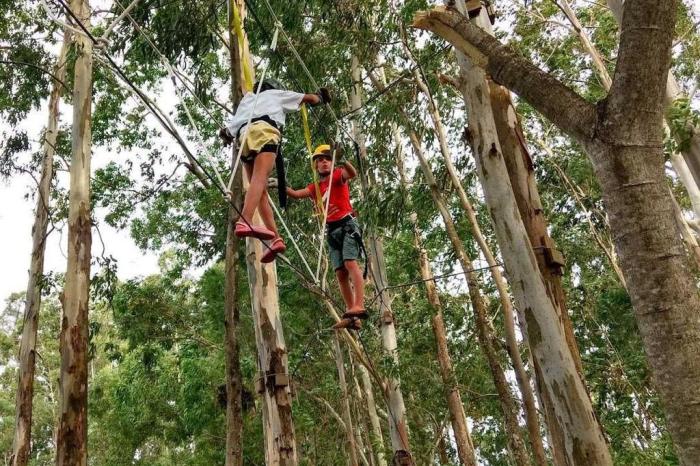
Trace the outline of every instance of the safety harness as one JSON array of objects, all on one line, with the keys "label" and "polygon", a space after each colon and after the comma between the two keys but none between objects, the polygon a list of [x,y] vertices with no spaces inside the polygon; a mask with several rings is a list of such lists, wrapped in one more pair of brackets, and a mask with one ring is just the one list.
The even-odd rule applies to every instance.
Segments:
[{"label": "safety harness", "polygon": [[[249,124],[259,121],[263,121],[275,128],[280,132],[280,140],[276,147],[276,156],[275,161],[278,185],[278,197],[281,208],[286,208],[287,203],[286,182],[284,162],[282,154],[282,143],[283,127],[266,115],[260,117],[252,118]],[[239,127],[236,134],[236,140],[238,140],[242,129],[248,125],[244,125]]]},{"label": "safety harness", "polygon": [[[366,249],[363,240],[361,228],[359,233],[351,226],[351,221],[356,218],[351,215],[347,215],[343,219],[331,222],[327,222],[326,227],[327,235],[329,244],[334,248],[342,251],[343,244],[346,236],[349,235],[354,240],[355,240],[360,250],[360,256],[364,258],[364,267],[363,278],[366,279],[368,275],[368,258]],[[342,234],[338,240],[332,236],[338,229],[342,229]]]}]

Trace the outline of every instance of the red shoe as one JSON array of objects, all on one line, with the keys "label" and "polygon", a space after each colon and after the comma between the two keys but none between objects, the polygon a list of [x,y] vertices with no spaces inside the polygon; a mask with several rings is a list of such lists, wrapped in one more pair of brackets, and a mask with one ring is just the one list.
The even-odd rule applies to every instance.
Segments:
[{"label": "red shoe", "polygon": [[285,252],[286,250],[286,246],[283,241],[281,237],[277,237],[269,244],[269,248],[265,248],[266,250],[261,259],[261,263],[269,263],[275,260],[276,256]]},{"label": "red shoe", "polygon": [[358,319],[354,318],[343,318],[331,327],[335,330],[346,329],[359,331],[362,327],[362,321]]},{"label": "red shoe", "polygon": [[236,222],[234,233],[238,238],[247,237],[253,237],[262,240],[270,240],[275,238],[275,233],[268,229],[262,226],[249,225],[244,222]]}]

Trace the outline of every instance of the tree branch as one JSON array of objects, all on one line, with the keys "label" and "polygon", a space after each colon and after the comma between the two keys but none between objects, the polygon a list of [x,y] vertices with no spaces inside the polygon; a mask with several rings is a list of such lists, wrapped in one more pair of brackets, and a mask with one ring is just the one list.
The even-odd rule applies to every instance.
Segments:
[{"label": "tree branch", "polygon": [[565,132],[581,142],[589,141],[594,135],[597,117],[595,105],[585,101],[582,97],[549,74],[541,70],[474,24],[458,12],[440,6],[431,10],[415,13],[413,27],[431,31],[449,42],[460,51],[467,55],[474,64],[485,69],[494,81],[508,88],[530,103],[536,109]]},{"label": "tree branch", "polygon": [[49,76],[55,81],[61,85],[67,93],[71,93],[71,89],[67,86],[65,82],[61,80],[57,77],[51,72],[40,66],[35,64],[21,61],[9,60],[0,60],[0,63],[5,64],[17,65],[29,67],[36,69]]}]

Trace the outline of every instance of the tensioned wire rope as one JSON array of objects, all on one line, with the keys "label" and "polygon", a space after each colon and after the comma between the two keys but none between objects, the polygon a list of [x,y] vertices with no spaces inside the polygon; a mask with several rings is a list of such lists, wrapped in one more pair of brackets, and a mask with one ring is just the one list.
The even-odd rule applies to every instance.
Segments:
[{"label": "tensioned wire rope", "polygon": [[[158,115],[151,106],[146,98],[108,54],[104,53],[104,55],[120,76],[135,92],[154,115]],[[226,192],[223,187],[218,185],[215,177],[210,174],[193,154],[193,160],[217,188],[225,198],[229,199],[229,203],[239,215],[243,218],[239,209],[228,197]],[[95,38],[81,21],[63,0],[55,0],[61,5],[86,35],[95,44],[99,43]],[[376,368],[369,354],[362,338],[358,334],[358,338],[360,342],[367,361],[376,373]],[[286,257],[282,256],[288,266],[294,270],[299,276],[303,278],[304,274],[289,261]],[[328,295],[325,289],[321,288],[318,290],[325,296],[333,302],[332,297]],[[390,413],[395,425],[399,425],[393,413]],[[157,116],[165,128],[169,127],[161,118]],[[405,448],[409,447],[401,435]],[[302,358],[298,364],[303,363],[306,358]],[[382,295],[384,290],[378,291]],[[262,243],[269,248],[268,244]],[[313,284],[317,284],[316,279]]]},{"label": "tensioned wire rope", "polygon": [[[147,99],[143,96],[138,88],[131,81],[109,55],[105,53],[105,57],[111,64],[122,78],[136,93],[153,113],[157,115],[152,109]],[[66,11],[87,36],[94,44],[98,43],[94,36],[90,33],[88,29],[63,0],[56,0]],[[195,162],[222,194],[226,198],[226,193],[221,186],[217,185],[216,180],[199,161],[196,157],[192,156]],[[283,257],[288,266],[294,270],[302,279],[305,275],[297,268],[285,257]],[[360,339],[364,351],[366,355],[367,362],[372,366],[374,371],[376,370],[363,342]],[[333,303],[333,298],[327,294],[326,290],[320,287],[319,291]],[[238,214],[241,215],[240,211],[234,203],[230,202],[231,206],[235,209]],[[159,118],[164,127],[168,126]]]},{"label": "tensioned wire rope", "polygon": [[[312,170],[314,174],[314,193],[317,199],[318,207],[322,214],[319,223],[319,246],[317,266],[314,276],[315,281],[319,282],[323,251],[325,244],[323,236],[323,230],[327,219],[330,197],[332,189],[337,147],[334,142],[331,157],[331,168],[328,183],[328,188],[324,194],[325,200],[325,205],[321,204],[320,186],[316,178],[315,168],[313,162],[313,156],[311,159]],[[276,43],[277,34],[281,32],[290,49],[306,74],[315,89],[320,89],[320,87],[304,62],[276,14],[269,3],[265,2],[274,22],[275,31],[272,41]],[[308,123],[306,108],[302,107],[302,118],[307,146],[310,156],[312,156],[312,148]],[[340,133],[341,127],[340,122],[332,107],[329,104],[328,109],[335,121],[337,129],[335,141],[337,140]],[[237,11],[234,16],[235,26],[239,29],[241,19]],[[262,31],[266,31],[260,24],[255,15],[256,22],[258,22]],[[246,4],[250,10],[249,2],[246,0]],[[276,52],[276,47],[272,47],[272,51]],[[243,37],[238,29],[239,37]],[[324,282],[320,285],[325,286]]]},{"label": "tensioned wire rope", "polygon": [[[158,112],[153,110],[149,101],[125,74],[121,68],[114,61],[108,54],[103,53],[104,57],[109,61],[115,71],[130,88],[140,97],[142,101],[152,112],[161,123],[166,130],[170,129],[169,125],[159,116]],[[377,296],[389,289],[399,288],[428,281],[435,281],[444,278],[461,275],[471,272],[485,270],[503,264],[495,264],[494,266],[475,268],[461,272],[436,276],[431,279],[419,280],[404,283],[387,287],[377,292]],[[67,12],[80,28],[85,35],[95,44],[100,43],[87,29],[83,23],[63,0],[54,0]],[[225,195],[224,188],[216,183],[216,178],[210,174],[197,158],[193,157],[198,166],[223,195]],[[286,257],[282,256],[288,266],[294,270],[303,278],[304,274],[290,262]],[[334,301],[323,289],[319,289],[325,296]],[[232,206],[240,216],[240,212],[236,206],[232,204]],[[47,11],[52,20],[57,20],[52,16],[50,11]],[[197,99],[202,106],[206,107],[201,100]],[[315,279],[312,283],[317,286],[317,282]],[[377,301],[375,297],[372,302]],[[56,21],[62,25],[61,21]],[[288,234],[290,234],[289,230],[287,229]],[[192,92],[189,88],[188,91]]]},{"label": "tensioned wire rope", "polygon": [[[241,157],[244,144],[240,144],[232,174],[228,186],[226,185],[214,159],[204,143],[204,139],[180,90],[175,79],[176,75],[188,91],[216,124],[223,127],[222,122],[211,113],[206,106],[186,84],[184,79],[160,50],[131,15],[127,12],[126,16],[135,28],[143,37],[159,58],[168,71],[176,92],[192,128],[196,133],[201,150],[207,157],[213,170],[224,197],[230,200],[232,185],[236,169]],[[292,242],[309,273],[314,276],[306,259],[275,204],[269,199],[270,204]],[[254,103],[245,131],[249,128],[257,103],[260,89],[270,63],[263,70],[263,74],[260,80]],[[274,33],[270,47],[273,51],[276,47],[277,32]],[[241,219],[250,227],[250,223],[237,211]],[[123,5],[118,0],[114,1],[124,11]],[[262,242],[269,250],[270,246],[266,242]]]},{"label": "tensioned wire rope", "polygon": [[[323,197],[325,197],[325,205],[323,205],[320,193],[320,186],[316,178],[316,174],[312,159],[312,171],[314,175],[314,193],[317,198],[316,204],[322,215],[319,221],[319,249],[315,280],[318,282],[320,273],[322,254],[325,244],[323,233],[324,224],[327,218],[331,192],[332,188],[337,148],[337,140],[341,130],[350,138],[357,148],[357,142],[342,125],[332,108],[329,106],[328,108],[335,121],[337,130],[335,139],[329,141],[333,141],[333,147],[331,159],[331,169],[328,182],[328,187]],[[275,26],[275,31],[279,30],[283,36],[293,54],[314,87],[319,88],[318,84],[300,55],[291,39],[284,29],[278,17],[269,2],[265,1],[267,7],[273,19]],[[245,3],[253,18],[265,36],[269,37],[267,30],[263,25],[249,1],[245,0]],[[306,113],[304,108],[302,108],[302,118],[305,128],[305,134],[308,150],[311,156],[311,144]],[[319,125],[328,141],[328,135],[323,124]],[[300,87],[298,81],[294,80],[298,88]],[[361,164],[358,168],[363,171]],[[279,51],[274,50],[279,55]]]},{"label": "tensioned wire rope", "polygon": [[[175,77],[177,76],[186,88],[205,111],[220,127],[224,125],[210,112],[206,106],[187,85],[181,74],[177,72],[170,62],[153,42],[145,33],[141,27],[127,11],[126,16],[158,56],[168,72],[191,125],[198,137],[198,141],[202,150],[209,160],[218,181],[226,193],[230,193],[235,175],[243,152],[244,144],[239,144],[239,148],[231,174],[228,185],[224,184],[222,176],[216,167],[216,163],[204,144],[204,139],[193,118],[185,99],[177,85]],[[268,198],[270,204],[310,274],[314,276],[314,281],[318,284],[322,255],[322,251],[324,246],[323,235],[320,234],[318,261],[315,275],[312,271],[306,259],[291,233],[289,228],[274,202]],[[244,140],[252,120],[262,85],[271,62],[268,61],[259,80],[255,98],[243,136]],[[278,33],[281,29],[281,24],[277,21],[269,49],[274,52],[276,51]],[[240,17],[237,9],[234,9],[234,24],[239,39],[244,36],[240,31]],[[322,219],[325,220],[329,208],[330,190],[332,183],[330,183],[328,191],[325,195],[326,201]],[[306,116],[306,109],[302,108],[305,129],[305,133],[309,135],[308,122]],[[332,174],[335,161],[336,148],[334,147],[332,161],[331,172]],[[251,79],[249,67],[246,67],[246,78]],[[115,0],[118,6],[126,11],[124,7],[119,1]],[[322,234],[323,220],[320,225]],[[311,142],[307,136],[307,145]],[[289,37],[283,32],[289,42]],[[308,73],[308,68],[303,65]],[[314,80],[314,85],[318,86]]]},{"label": "tensioned wire rope", "polygon": [[[352,135],[340,124],[340,120],[345,118],[358,111],[368,104],[387,92],[397,84],[401,82],[409,73],[413,71],[412,67],[386,86],[383,90],[377,92],[369,99],[358,107],[347,112],[339,119],[331,107],[329,108],[337,126],[339,132],[341,129],[349,138],[353,142],[356,152],[359,152],[359,145]],[[290,38],[284,29],[268,0],[264,1],[274,21],[276,30],[280,29],[292,52],[304,71],[311,81],[312,85],[318,86],[313,76],[304,62]],[[258,16],[255,9],[249,0],[244,0],[247,7],[262,33],[269,39],[269,33]],[[326,207],[323,211],[324,215],[319,223],[321,231],[319,254],[319,261],[317,265],[316,279],[320,271],[320,263],[321,255],[324,245],[322,232],[323,222],[327,215],[327,203]],[[358,160],[361,177],[364,176],[363,160],[358,156]],[[450,48],[449,44],[434,53],[434,56],[444,52]],[[328,135],[323,124],[321,122],[320,127],[328,141]],[[283,63],[284,60],[279,51],[274,49],[275,54]],[[315,178],[316,173],[312,166],[316,190],[319,190],[318,183]],[[335,146],[332,161],[331,178],[333,173],[333,167],[335,163]],[[305,121],[306,116],[305,109],[302,109],[302,119]],[[311,153],[309,136],[307,134],[307,144]],[[299,82],[293,77],[291,78],[300,89]],[[329,191],[332,185],[332,177],[329,183]],[[372,270],[373,279],[375,279],[374,275],[374,271]],[[318,198],[318,204],[322,203]],[[304,129],[308,128],[307,124]],[[314,113],[314,117],[318,117]]]},{"label": "tensioned wire rope", "polygon": [[[102,53],[105,59],[109,62],[112,67],[114,72],[133,90],[143,103],[151,112],[168,132],[175,137],[177,137],[174,131],[166,121],[160,116],[158,111],[150,104],[149,99],[145,97],[141,91],[128,77],[117,63],[113,59],[108,53]],[[250,226],[246,219],[242,217],[240,209],[229,198],[224,188],[217,183],[218,180],[204,167],[194,154],[191,154],[191,158],[203,173],[218,190],[231,206],[246,223]],[[96,45],[100,42],[96,39],[84,24],[63,0],[55,0],[67,13],[87,37]],[[280,255],[286,264],[297,273],[300,277],[304,277],[304,273],[291,263],[288,258]],[[50,10],[46,11],[53,21],[57,21]],[[324,289],[320,291],[332,301],[332,297],[327,294]],[[263,245],[270,250],[270,246],[263,242]],[[62,24],[59,20],[57,24]],[[96,47],[99,51],[99,47]]]},{"label": "tensioned wire rope", "polygon": [[[128,85],[157,119],[166,130],[177,139],[177,135],[167,122],[161,117],[157,109],[152,106],[149,100],[124,72],[109,54],[103,52],[102,54],[112,67],[114,72]],[[246,219],[242,217],[240,210],[230,199],[227,195],[227,192],[221,184],[217,183],[221,178],[219,174],[219,180],[209,172],[192,153],[191,158],[203,173],[228,201],[241,218],[250,226]],[[55,0],[67,13],[81,30],[77,32],[84,34],[95,44],[97,51],[102,49],[98,46],[101,43],[94,37],[83,23],[63,0]],[[299,276],[303,277],[304,273],[297,268],[285,257],[281,255],[285,263],[296,272]],[[47,13],[52,20],[60,25],[64,24],[55,17],[48,8]],[[325,296],[332,300],[325,290],[321,290]],[[270,246],[263,242],[263,245],[270,250]],[[284,223],[283,224],[288,232],[290,232]],[[317,285],[317,281],[313,280],[314,285]],[[307,269],[311,270],[307,263]],[[300,251],[297,252],[303,257]],[[313,272],[309,274],[313,277]],[[216,169],[215,164],[212,168]]]}]

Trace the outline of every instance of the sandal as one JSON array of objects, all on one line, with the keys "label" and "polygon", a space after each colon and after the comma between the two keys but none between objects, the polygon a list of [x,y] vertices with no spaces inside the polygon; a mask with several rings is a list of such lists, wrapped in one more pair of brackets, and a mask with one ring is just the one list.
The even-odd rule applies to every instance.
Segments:
[{"label": "sandal", "polygon": [[281,237],[277,237],[269,244],[269,248],[267,248],[263,255],[261,259],[261,263],[269,263],[275,260],[276,256],[285,252],[286,250],[286,246],[283,241]]},{"label": "sandal", "polygon": [[236,223],[234,233],[237,237],[241,238],[246,237],[253,237],[262,240],[270,240],[275,238],[275,233],[268,229],[262,226],[250,225],[240,221]]},{"label": "sandal", "polygon": [[352,330],[360,330],[362,327],[362,320],[355,318],[343,318],[331,327],[335,330],[345,329]]}]

